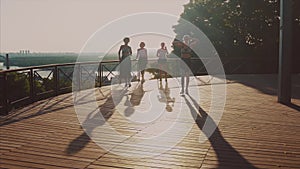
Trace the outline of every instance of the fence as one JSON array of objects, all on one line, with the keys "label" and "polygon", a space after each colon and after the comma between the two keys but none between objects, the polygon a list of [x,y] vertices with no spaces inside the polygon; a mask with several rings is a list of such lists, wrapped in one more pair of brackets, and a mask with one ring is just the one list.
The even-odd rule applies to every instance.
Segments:
[{"label": "fence", "polygon": [[[112,60],[108,61],[60,64],[56,64],[41,66],[37,66],[25,68],[0,71],[0,114],[7,114],[11,109],[37,101],[46,98],[58,95],[63,93],[72,92],[72,85],[74,90],[82,90],[95,87],[100,87],[106,85],[110,85],[113,78],[118,78],[118,72],[117,68],[119,64],[119,60]],[[257,59],[232,58],[228,59],[222,59],[222,65],[226,72],[226,74],[245,73],[277,73],[277,61],[275,60]],[[214,60],[211,58],[205,58],[201,60],[198,58],[193,58],[191,66],[192,73],[195,75],[206,75],[207,73],[205,66],[209,64],[214,64]],[[178,58],[170,58],[168,61],[168,69],[173,73],[172,76],[180,76],[179,68],[180,66]],[[148,64],[151,68],[149,71],[154,74],[157,73],[156,68],[159,69],[157,63],[157,59],[149,59]],[[137,72],[137,61],[133,60],[132,63],[132,68],[133,72]]]},{"label": "fence", "polygon": [[[13,108],[32,103],[32,102],[64,93],[71,92],[72,90],[72,84],[75,83],[77,88],[74,90],[82,90],[86,88],[85,85],[90,78],[85,77],[96,77],[94,83],[96,87],[100,87],[103,85],[108,84],[108,79],[105,74],[113,75],[112,70],[116,68],[119,62],[120,61],[107,61],[103,62],[88,62],[80,63],[58,64],[39,66],[10,70],[0,71],[0,110],[1,114],[6,114]],[[76,82],[74,81],[74,77],[76,77]],[[75,72],[77,76],[73,76]],[[96,70],[93,68],[97,68]]]}]

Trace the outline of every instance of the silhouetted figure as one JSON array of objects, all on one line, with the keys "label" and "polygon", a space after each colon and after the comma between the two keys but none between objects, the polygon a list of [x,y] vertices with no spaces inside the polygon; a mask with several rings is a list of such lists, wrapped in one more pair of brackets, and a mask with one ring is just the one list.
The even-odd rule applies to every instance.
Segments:
[{"label": "silhouetted figure", "polygon": [[[192,47],[198,43],[198,39],[194,38],[192,38],[188,35],[184,35],[183,38],[183,43],[180,45],[181,49],[181,58],[183,62],[182,61],[181,68],[181,82],[182,88],[180,94],[183,95],[185,90],[185,93],[188,94],[189,78],[190,74],[191,70],[190,72],[191,63],[192,51],[191,47]],[[185,78],[186,80],[186,86],[184,85],[185,83]]]},{"label": "silhouetted figure", "polygon": [[162,71],[166,68],[167,64],[167,55],[169,54],[164,42],[161,43],[161,48],[157,50],[158,63],[159,69],[159,77],[161,82],[162,78],[162,73],[164,73],[165,79],[166,82],[167,80],[167,75],[166,71]]},{"label": "silhouetted figure", "polygon": [[140,81],[140,77],[142,74],[142,83],[144,80],[144,75],[145,69],[147,65],[148,59],[147,49],[145,48],[143,47],[145,47],[145,43],[143,42],[140,43],[140,47],[137,51],[137,55],[136,58],[138,61],[138,81]]},{"label": "silhouetted figure", "polygon": [[125,87],[131,87],[131,61],[130,57],[132,54],[132,50],[130,46],[128,44],[130,41],[131,40],[127,37],[123,39],[124,43],[124,45],[121,45],[119,50],[118,53],[120,64],[120,81],[121,83],[122,79],[125,79]]}]

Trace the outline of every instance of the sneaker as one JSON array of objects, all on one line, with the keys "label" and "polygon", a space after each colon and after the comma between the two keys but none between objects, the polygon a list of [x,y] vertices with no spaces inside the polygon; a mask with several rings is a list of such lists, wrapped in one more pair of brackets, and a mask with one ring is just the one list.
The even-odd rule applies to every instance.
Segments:
[{"label": "sneaker", "polygon": [[130,82],[128,86],[131,87],[131,83]]},{"label": "sneaker", "polygon": [[183,96],[184,95],[184,91],[182,90],[181,89],[180,95]]}]

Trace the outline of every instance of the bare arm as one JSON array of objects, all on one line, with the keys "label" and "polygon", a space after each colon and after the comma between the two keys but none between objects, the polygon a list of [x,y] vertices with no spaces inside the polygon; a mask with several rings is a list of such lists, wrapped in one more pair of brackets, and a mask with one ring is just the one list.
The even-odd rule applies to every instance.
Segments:
[{"label": "bare arm", "polygon": [[146,53],[146,58],[148,58],[148,54],[147,49],[145,49]]},{"label": "bare arm", "polygon": [[130,49],[129,55],[132,55],[132,51],[131,47],[129,47]]},{"label": "bare arm", "polygon": [[200,40],[196,38],[192,38],[191,40],[190,47],[194,47],[199,41]]},{"label": "bare arm", "polygon": [[140,53],[139,55],[139,50],[137,50],[136,60],[138,60]]},{"label": "bare arm", "polygon": [[118,52],[119,61],[121,61],[121,55],[120,55],[122,48],[122,46],[120,46],[120,48]]}]

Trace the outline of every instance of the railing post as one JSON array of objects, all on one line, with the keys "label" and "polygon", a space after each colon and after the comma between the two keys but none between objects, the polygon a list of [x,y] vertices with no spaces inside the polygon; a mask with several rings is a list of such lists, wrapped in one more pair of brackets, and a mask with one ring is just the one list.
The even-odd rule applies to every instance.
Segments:
[{"label": "railing post", "polygon": [[55,95],[58,95],[59,91],[59,73],[58,66],[55,66],[54,69],[54,75],[53,73],[54,77],[54,81],[55,89],[54,88],[55,92]]},{"label": "railing post", "polygon": [[96,87],[101,87],[101,63],[100,61],[98,68],[98,78],[97,76],[98,80],[99,86]]},{"label": "railing post", "polygon": [[34,91],[35,86],[34,83],[34,73],[32,68],[30,68],[29,76],[30,90],[30,101],[33,102],[34,102],[34,94],[35,96]]},{"label": "railing post", "polygon": [[102,64],[100,61],[100,65],[99,68],[100,66],[99,71],[99,75],[100,81],[99,79],[100,87],[102,87],[102,80],[103,74],[101,73],[103,73],[102,69],[103,71]]},{"label": "railing post", "polygon": [[2,106],[4,106],[4,110],[3,115],[7,115],[9,111],[9,104],[7,96],[7,75],[5,71],[3,74],[3,101],[4,105]]},{"label": "railing post", "polygon": [[78,63],[78,90],[81,91],[81,87],[82,79],[81,80],[82,76],[81,69],[81,65],[82,64]]},{"label": "railing post", "polygon": [[9,54],[6,54],[6,69],[9,70],[10,68],[10,67],[9,64],[10,66],[9,59]]},{"label": "railing post", "polygon": [[80,63],[75,63],[74,68],[73,83],[75,86],[74,90],[79,91],[81,90],[81,75],[80,71],[81,73]]},{"label": "railing post", "polygon": [[82,79],[82,74],[81,69],[81,65],[79,62],[79,68],[78,66],[79,70],[78,68],[79,78],[79,90],[81,90],[82,86],[81,87]]}]

